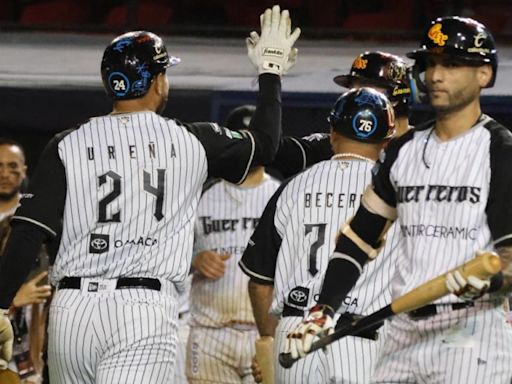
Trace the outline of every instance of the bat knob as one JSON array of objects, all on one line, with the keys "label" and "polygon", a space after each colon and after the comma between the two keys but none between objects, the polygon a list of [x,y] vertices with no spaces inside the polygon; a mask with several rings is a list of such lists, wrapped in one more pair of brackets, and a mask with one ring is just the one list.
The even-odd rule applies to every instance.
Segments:
[{"label": "bat knob", "polygon": [[279,356],[278,361],[279,359],[279,364],[284,368],[290,368],[297,360],[298,359],[294,359],[291,355],[291,353],[280,353]]}]

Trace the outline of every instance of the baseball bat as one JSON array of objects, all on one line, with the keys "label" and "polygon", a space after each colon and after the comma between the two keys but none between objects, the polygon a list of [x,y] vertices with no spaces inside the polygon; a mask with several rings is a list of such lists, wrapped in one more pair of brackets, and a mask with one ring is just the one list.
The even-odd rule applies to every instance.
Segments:
[{"label": "baseball bat", "polygon": [[274,341],[273,337],[269,336],[264,336],[255,341],[256,349],[256,358],[262,372],[262,384],[274,384],[274,374],[273,351]]},{"label": "baseball bat", "polygon": [[[453,269],[446,273],[426,282],[404,295],[396,299],[389,305],[373,313],[337,330],[333,333],[324,337],[313,343],[309,352],[310,353],[324,347],[333,342],[345,336],[354,334],[366,329],[371,326],[392,316],[400,313],[409,312],[429,304],[434,301],[450,293],[445,284],[446,275],[458,269],[465,278],[471,275],[475,276],[481,279],[488,279],[497,273],[501,270],[501,262],[499,256],[491,252],[486,252],[479,255],[462,265]],[[281,353],[279,356],[279,362],[283,368],[287,368],[291,367],[297,359],[292,358],[291,353]]]}]

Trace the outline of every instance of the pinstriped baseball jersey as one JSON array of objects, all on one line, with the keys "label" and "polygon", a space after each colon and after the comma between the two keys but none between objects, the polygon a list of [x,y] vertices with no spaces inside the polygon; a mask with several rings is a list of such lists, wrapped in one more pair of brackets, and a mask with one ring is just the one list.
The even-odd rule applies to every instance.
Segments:
[{"label": "pinstriped baseball jersey", "polygon": [[248,278],[238,268],[237,263],[240,259],[251,236],[268,201],[279,185],[278,181],[265,174],[263,182],[256,187],[244,187],[220,181],[204,192],[201,198],[198,209],[198,216],[195,226],[194,253],[206,250],[213,250],[218,253],[228,253],[232,256],[226,261],[226,269],[224,274],[220,279],[212,280],[195,275],[191,293],[191,314],[193,322],[197,325],[211,327],[223,327],[231,321],[255,323],[247,290]]},{"label": "pinstriped baseball jersey", "polygon": [[[512,236],[512,222],[510,214],[511,173],[504,168],[510,156],[512,137],[509,131],[484,115],[470,130],[448,141],[440,141],[432,128],[411,131],[389,146],[382,155],[374,170],[373,187],[378,196],[389,205],[397,208],[399,229],[404,242],[404,258],[401,262],[400,274],[402,278],[400,287],[395,287],[396,294],[402,294],[431,279],[473,258],[476,252],[483,249],[494,250],[494,244],[511,242]],[[450,295],[437,302],[449,302],[460,301],[455,296]]]},{"label": "pinstriped baseball jersey", "polygon": [[[269,203],[240,263],[241,268],[253,279],[264,284],[274,283],[274,295],[271,311],[278,315],[282,312],[284,304],[295,308],[304,310],[315,304],[316,297],[320,290],[322,281],[339,229],[357,210],[364,188],[370,181],[373,162],[357,160],[351,160],[342,157],[317,164],[295,177],[279,190]],[[345,299],[339,311],[360,314],[367,314],[389,303],[390,297],[389,283],[394,269],[394,255],[384,255],[364,268],[363,277]],[[395,248],[397,238],[391,230],[386,247],[390,250]]]},{"label": "pinstriped baseball jersey", "polygon": [[[211,124],[196,124],[184,125],[172,120],[165,119],[152,112],[144,112],[92,118],[77,129],[67,132],[50,144],[44,165],[48,170],[48,181],[66,185],[62,189],[64,196],[54,196],[58,208],[32,207],[30,199],[24,202],[15,219],[33,222],[54,234],[62,227],[62,238],[51,276],[54,284],[65,276],[101,276],[105,278],[128,276],[161,278],[180,282],[187,276],[192,252],[193,226],[202,186],[208,174],[225,177],[235,182],[244,178],[254,153],[254,141],[249,133],[242,135]],[[223,163],[234,154],[239,154],[240,161],[225,168]],[[59,215],[63,212],[62,226],[59,220]]]}]

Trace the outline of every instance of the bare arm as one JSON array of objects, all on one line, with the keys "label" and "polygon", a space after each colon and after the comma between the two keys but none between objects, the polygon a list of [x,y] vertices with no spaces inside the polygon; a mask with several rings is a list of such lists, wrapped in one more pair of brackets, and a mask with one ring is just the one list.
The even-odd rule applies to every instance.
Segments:
[{"label": "bare arm", "polygon": [[503,291],[508,292],[512,291],[512,246],[506,246],[497,248],[497,252],[501,258],[502,264],[503,283],[502,288]]},{"label": "bare arm", "polygon": [[269,313],[270,306],[271,306],[273,291],[273,285],[265,285],[257,283],[251,280],[248,284],[248,289],[251,302],[255,319],[260,336],[274,336],[275,330],[277,325],[278,319]]}]

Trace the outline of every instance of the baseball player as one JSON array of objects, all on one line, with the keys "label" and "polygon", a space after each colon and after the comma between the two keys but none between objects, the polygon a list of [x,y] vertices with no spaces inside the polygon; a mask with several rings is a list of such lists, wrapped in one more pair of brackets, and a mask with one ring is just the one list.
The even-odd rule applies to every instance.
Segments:
[{"label": "baseball player", "polygon": [[[341,75],[334,77],[333,81],[342,87],[350,89],[364,86],[373,88],[386,94],[394,107],[396,134],[400,135],[406,132],[409,128],[408,114],[409,110],[409,101],[411,94],[411,90],[408,78],[408,66],[402,58],[385,52],[375,51],[361,53],[355,58],[348,74]],[[269,166],[280,171],[285,178],[290,177],[318,162],[330,159],[333,155],[328,133],[315,133],[309,136],[301,138],[289,137],[283,137],[276,158]]]},{"label": "baseball player", "polygon": [[[392,105],[383,94],[372,89],[363,87],[346,92],[337,100],[329,117],[332,147],[335,154],[332,159],[316,164],[287,182],[271,199],[240,263],[241,269],[251,277],[250,292],[261,333],[267,336],[274,335],[271,317],[267,315],[269,298],[273,290],[271,313],[279,319],[275,333],[275,348],[276,354],[284,349],[287,333],[302,321],[306,309],[315,303],[330,254],[333,250],[339,226],[354,214],[365,187],[371,176],[370,172],[383,146],[394,134],[394,117]],[[329,351],[309,356],[288,370],[275,366],[275,381],[281,383],[368,383],[377,346],[375,329],[360,335],[344,339],[332,346]],[[394,270],[392,257],[387,257],[381,262],[370,265],[364,272],[369,280],[357,286],[345,297],[337,317],[340,323],[351,322],[354,317],[368,314],[389,302],[391,296],[388,286]]]},{"label": "baseball player", "polygon": [[[238,186],[222,180],[217,180],[210,183],[203,193],[198,208],[198,216],[194,229],[194,254],[192,265],[194,272],[191,294],[191,327],[187,352],[187,376],[190,383],[252,383],[250,364],[255,351],[254,346],[258,335],[247,291],[248,278],[236,266],[267,202],[279,186],[279,182],[266,174],[262,166],[251,168],[245,181]],[[234,130],[248,129],[254,110],[254,106],[242,106],[232,111],[228,117],[225,126]]]},{"label": "baseball player", "polygon": [[392,289],[396,296],[405,293],[419,285],[471,259],[480,250],[498,251],[503,263],[503,279],[483,280],[470,276],[467,280],[457,273],[450,274],[445,284],[453,293],[423,308],[394,318],[386,323],[379,357],[372,383],[510,383],[512,378],[512,329],[505,321],[502,293],[491,293],[499,289],[509,290],[512,279],[512,189],[512,174],[506,166],[512,160],[512,133],[481,111],[479,99],[482,88],[492,87],[495,81],[498,61],[494,39],[485,26],[470,18],[444,17],[433,20],[425,34],[420,48],[409,54],[414,60],[419,82],[426,90],[436,115],[435,122],[410,131],[387,147],[373,170],[372,184],[365,190],[361,205],[352,220],[343,226],[325,277],[317,306],[312,309],[307,319],[290,334],[290,351],[294,357],[308,351],[315,337],[330,332],[333,314],[356,281],[367,261],[374,259],[388,223],[397,220],[404,243],[404,256],[397,268],[400,278]]},{"label": "baseball player", "polygon": [[[51,383],[155,383],[172,382],[177,336],[178,287],[188,274],[192,253],[193,225],[203,183],[208,176],[220,177],[234,183],[243,182],[250,167],[270,161],[277,149],[280,130],[280,75],[289,68],[288,55],[300,33],[298,29],[291,33],[288,13],[275,6],[262,14],[262,36],[257,45],[249,50],[250,60],[258,67],[260,91],[250,132],[237,133],[212,123],[187,124],[159,116],[166,103],[169,87],[166,70],[180,60],[169,55],[161,39],[151,32],[140,31],[123,34],[112,41],[104,52],[101,69],[105,89],[114,102],[111,115],[93,118],[76,128],[59,134],[49,143],[35,172],[29,190],[31,197],[23,200],[13,219],[13,227],[0,268],[0,308],[7,308],[43,242],[60,237],[60,246],[52,267],[51,278],[57,289],[50,312],[48,351]],[[6,310],[2,309],[0,320],[1,357],[9,357],[12,340]]]}]

